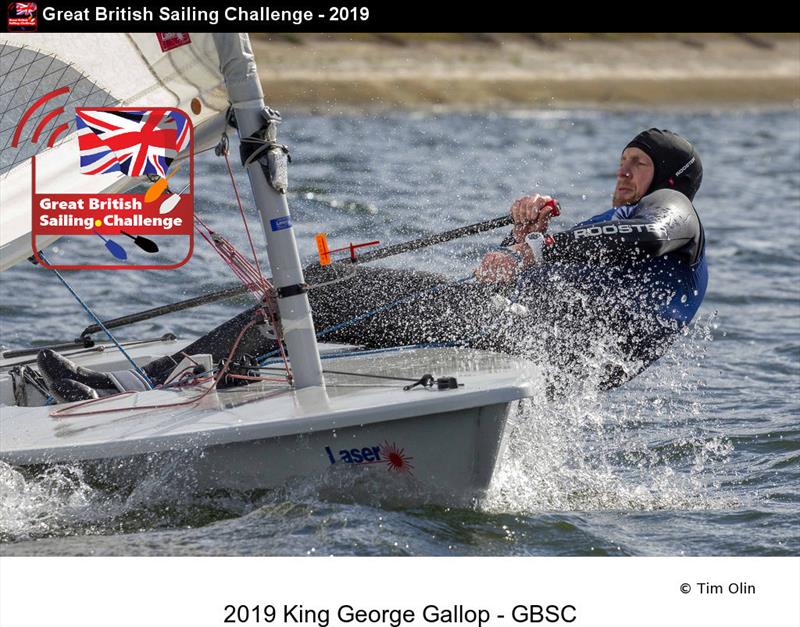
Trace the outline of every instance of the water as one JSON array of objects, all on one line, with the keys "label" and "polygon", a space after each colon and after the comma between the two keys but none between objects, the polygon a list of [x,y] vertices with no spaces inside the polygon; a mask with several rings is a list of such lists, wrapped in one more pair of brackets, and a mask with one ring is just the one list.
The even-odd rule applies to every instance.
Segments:
[{"label": "water", "polygon": [[[709,292],[691,330],[660,362],[618,391],[525,408],[486,505],[478,511],[435,507],[380,507],[324,494],[312,482],[258,495],[186,493],[168,467],[128,492],[108,492],[89,485],[77,469],[61,469],[30,478],[0,464],[0,553],[20,555],[191,555],[800,555],[800,281],[800,111],[739,110],[679,112],[525,111],[498,113],[286,114],[281,136],[293,150],[291,204],[302,254],[312,257],[314,233],[326,230],[332,246],[372,239],[393,243],[503,214],[514,198],[527,191],[555,192],[565,210],[555,229],[607,208],[617,159],[624,143],[638,131],[656,124],[692,138],[705,165],[705,180],[695,201],[706,229],[710,275]],[[106,319],[227,286],[232,281],[213,252],[199,244],[191,263],[177,271],[108,273],[67,273],[77,291]],[[0,285],[2,340],[9,347],[74,338],[90,321],[51,274],[26,264],[3,275]],[[209,153],[200,157],[197,172],[200,216],[245,249],[224,168]],[[465,275],[499,233],[472,237],[383,262]],[[122,338],[201,333],[240,310],[244,301],[220,303],[120,330]],[[67,255],[69,243],[50,248],[51,261]],[[106,264],[102,245],[87,254]],[[251,204],[243,177],[239,177],[248,208]]]}]

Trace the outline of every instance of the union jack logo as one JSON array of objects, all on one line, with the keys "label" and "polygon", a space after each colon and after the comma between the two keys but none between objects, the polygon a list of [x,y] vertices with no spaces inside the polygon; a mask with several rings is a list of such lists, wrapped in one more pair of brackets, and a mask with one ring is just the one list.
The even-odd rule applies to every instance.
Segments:
[{"label": "union jack logo", "polygon": [[150,174],[165,176],[176,154],[189,146],[190,130],[187,117],[179,112],[160,109],[130,110],[108,108],[98,109],[78,108],[76,112],[80,157],[80,171],[84,174],[101,174],[118,171],[129,176],[139,176]]},{"label": "union jack logo", "polygon": [[17,16],[25,16],[32,17],[37,10],[37,4],[32,2],[24,3],[17,2],[15,9]]}]

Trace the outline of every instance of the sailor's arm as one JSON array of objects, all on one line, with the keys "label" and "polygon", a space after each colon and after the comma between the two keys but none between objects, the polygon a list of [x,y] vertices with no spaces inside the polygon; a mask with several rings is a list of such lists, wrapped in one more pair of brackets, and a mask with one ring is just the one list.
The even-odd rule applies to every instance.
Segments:
[{"label": "sailor's arm", "polygon": [[629,219],[616,219],[578,225],[566,231],[542,237],[528,236],[526,241],[534,254],[527,262],[543,263],[565,262],[599,264],[621,264],[638,259],[661,256],[687,246],[689,254],[693,256],[691,243],[697,245],[700,240],[700,222],[690,200],[679,192],[664,189],[642,198]]},{"label": "sailor's arm", "polygon": [[692,262],[702,245],[702,227],[691,203],[684,195],[673,190],[660,190],[642,199],[628,219],[610,219],[614,210],[562,232],[545,236],[546,223],[533,221],[523,242],[508,241],[505,249],[486,254],[475,273],[479,280],[497,282],[510,281],[518,270],[534,264],[564,262],[593,264],[624,264],[640,258],[663,255],[689,245],[686,250]]}]

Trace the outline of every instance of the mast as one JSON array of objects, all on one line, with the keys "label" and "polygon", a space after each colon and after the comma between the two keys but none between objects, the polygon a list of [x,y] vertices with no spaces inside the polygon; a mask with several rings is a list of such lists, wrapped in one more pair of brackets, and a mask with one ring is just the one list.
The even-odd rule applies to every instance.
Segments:
[{"label": "mast", "polygon": [[266,238],[267,252],[278,297],[278,302],[284,336],[290,356],[295,383],[298,388],[323,385],[322,369],[312,316],[286,196],[287,186],[287,155],[285,149],[277,143],[276,136],[280,115],[264,105],[263,95],[248,35],[244,33],[218,33],[213,36],[235,117],[242,146],[242,157],[250,182]]}]

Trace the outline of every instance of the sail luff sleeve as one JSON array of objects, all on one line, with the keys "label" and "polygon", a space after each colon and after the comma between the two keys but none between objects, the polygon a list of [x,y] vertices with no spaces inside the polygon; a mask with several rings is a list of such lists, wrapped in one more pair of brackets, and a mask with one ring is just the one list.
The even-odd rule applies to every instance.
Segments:
[{"label": "sail luff sleeve", "polygon": [[226,85],[231,102],[234,104],[263,99],[263,92],[258,75],[258,71],[247,34],[241,33],[217,33],[213,35],[220,59],[220,68],[225,78]]}]

